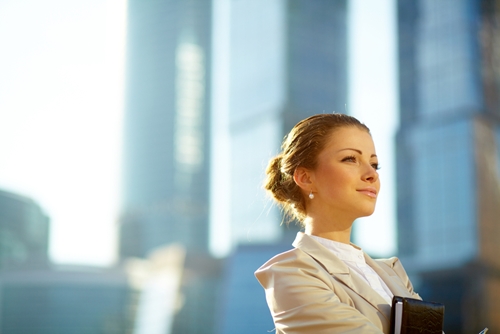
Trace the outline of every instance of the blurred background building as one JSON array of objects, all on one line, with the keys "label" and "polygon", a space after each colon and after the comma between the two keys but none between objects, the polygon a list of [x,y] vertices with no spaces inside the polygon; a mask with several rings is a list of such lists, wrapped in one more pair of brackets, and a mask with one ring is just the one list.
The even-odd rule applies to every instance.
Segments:
[{"label": "blurred background building", "polygon": [[209,161],[210,117],[211,2],[195,0],[181,1],[128,1],[128,11],[125,119],[125,156],[123,186],[123,213],[121,218],[120,257],[135,256],[144,257],[154,248],[173,242],[180,242],[191,251],[208,252]]},{"label": "blurred background building", "polygon": [[26,267],[26,266],[37,267],[47,267],[49,260],[48,255],[49,233],[49,219],[40,206],[30,198],[21,195],[6,191],[0,189],[0,270],[5,270],[9,268]]},{"label": "blurred background building", "polygon": [[420,1],[398,1],[400,89],[400,126],[397,136],[398,243],[400,255],[413,276],[422,298],[441,302],[446,305],[445,328],[446,333],[474,333],[488,326],[492,332],[500,331],[500,261],[500,205],[500,54],[499,5],[497,1],[464,0],[458,1]]},{"label": "blurred background building", "polygon": [[38,333],[42,334],[69,333],[130,333],[133,327],[136,303],[134,299],[140,289],[133,289],[126,272],[119,268],[107,268],[61,265],[55,265],[50,262],[48,254],[48,243],[50,227],[50,220],[41,207],[30,198],[0,189],[0,333],[25,334]]},{"label": "blurred background building", "polygon": [[131,333],[133,329],[137,294],[130,287],[126,274],[120,268],[107,268],[72,266],[52,266],[48,268],[38,269],[9,270],[0,272],[0,332],[7,334],[62,334],[73,333],[77,334],[100,333],[118,334]]},{"label": "blurred background building", "polygon": [[128,6],[125,124],[125,153],[122,214],[120,220],[120,258],[137,257],[144,258],[159,247],[174,243],[181,245],[186,251],[182,284],[183,304],[168,330],[174,333],[210,333],[214,322],[215,300],[220,272],[220,262],[209,254],[210,122],[212,36],[211,32],[212,12],[212,1],[195,0],[179,1],[141,1],[130,0]]}]

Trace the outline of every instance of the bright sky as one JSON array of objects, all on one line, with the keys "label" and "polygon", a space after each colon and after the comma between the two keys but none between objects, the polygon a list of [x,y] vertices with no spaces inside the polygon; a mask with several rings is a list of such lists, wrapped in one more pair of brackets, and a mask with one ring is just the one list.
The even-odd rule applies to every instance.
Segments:
[{"label": "bright sky", "polygon": [[91,0],[79,1],[57,0],[0,0],[0,144],[0,187],[30,197],[40,204],[51,218],[50,254],[55,262],[89,263],[103,265],[113,261],[116,247],[115,232],[116,211],[118,195],[122,112],[125,17],[125,0]]},{"label": "bright sky", "polygon": [[[105,265],[112,263],[116,256],[116,226],[120,181],[124,72],[125,26],[126,0],[90,0],[80,1],[58,0],[0,0],[0,153],[0,188],[25,195],[39,203],[51,219],[50,254],[54,262]],[[395,75],[393,0],[351,0],[349,4],[353,10],[351,16],[352,42],[350,48],[351,94],[347,108],[371,128],[382,166],[381,174],[383,186],[376,214],[357,225],[356,240],[370,253],[386,255],[394,252],[394,175],[392,142],[397,120],[396,115]]]}]

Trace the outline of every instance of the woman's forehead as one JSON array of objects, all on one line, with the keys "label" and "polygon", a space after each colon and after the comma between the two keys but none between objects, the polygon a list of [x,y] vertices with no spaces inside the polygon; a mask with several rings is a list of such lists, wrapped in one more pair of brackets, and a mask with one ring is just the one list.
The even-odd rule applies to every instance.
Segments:
[{"label": "woman's forehead", "polygon": [[333,130],[329,135],[325,147],[345,148],[349,148],[362,149],[369,151],[368,153],[373,154],[375,150],[375,146],[372,138],[370,134],[366,130],[355,127],[343,127]]}]

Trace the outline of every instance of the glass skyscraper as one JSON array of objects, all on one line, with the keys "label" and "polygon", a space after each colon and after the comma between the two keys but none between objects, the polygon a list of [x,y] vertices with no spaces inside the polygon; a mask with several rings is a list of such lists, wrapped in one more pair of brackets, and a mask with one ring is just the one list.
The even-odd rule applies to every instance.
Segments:
[{"label": "glass skyscraper", "polygon": [[11,268],[22,267],[46,267],[49,261],[48,256],[49,230],[49,218],[37,203],[31,199],[11,192],[0,190],[0,271]]},{"label": "glass skyscraper", "polygon": [[72,333],[76,334],[97,333],[132,333],[133,327],[133,315],[136,304],[135,298],[136,294],[130,286],[126,275],[121,269],[72,266],[52,266],[51,268],[15,270],[0,272],[0,333],[27,334],[33,333],[46,334],[59,334]]},{"label": "glass skyscraper", "polygon": [[134,292],[129,285],[126,274],[119,268],[106,269],[77,266],[57,266],[50,262],[48,255],[49,231],[49,218],[39,205],[30,198],[6,191],[0,190],[0,332],[16,334],[33,333],[124,333],[131,332],[133,323],[132,312]]},{"label": "glass skyscraper", "polygon": [[125,124],[123,208],[121,219],[120,255],[124,257],[131,256],[143,257],[157,247],[174,242],[203,253],[208,251],[208,197],[209,175],[208,151],[209,147],[210,58],[211,32],[211,1],[196,0],[176,1],[147,1],[129,0],[128,5],[127,74]]},{"label": "glass skyscraper", "polygon": [[[124,157],[122,213],[120,219],[120,258],[135,257],[144,258],[154,250],[167,245],[179,245],[186,251],[180,289],[167,304],[177,304],[175,314],[165,315],[173,318],[169,330],[173,333],[212,333],[213,307],[220,267],[220,263],[209,255],[209,170],[211,74],[211,44],[212,2],[203,0],[128,0],[128,12]],[[158,312],[172,312],[171,309],[158,309]],[[155,293],[153,288],[153,295],[161,295],[161,288]]]},{"label": "glass skyscraper", "polygon": [[465,333],[478,332],[486,326],[493,332],[500,331],[500,307],[498,302],[500,295],[500,195],[500,52],[498,2],[473,0],[418,0],[398,1],[400,100],[400,126],[397,136],[398,243],[400,256],[411,273],[423,298],[442,302],[446,305],[445,333]]}]

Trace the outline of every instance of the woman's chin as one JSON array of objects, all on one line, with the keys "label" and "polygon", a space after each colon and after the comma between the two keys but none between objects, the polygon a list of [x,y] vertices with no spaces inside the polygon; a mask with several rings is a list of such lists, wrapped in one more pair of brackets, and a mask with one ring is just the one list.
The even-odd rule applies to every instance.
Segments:
[{"label": "woman's chin", "polygon": [[360,212],[358,218],[361,218],[370,216],[374,213],[375,209],[374,208],[368,209],[367,207],[367,209]]}]

